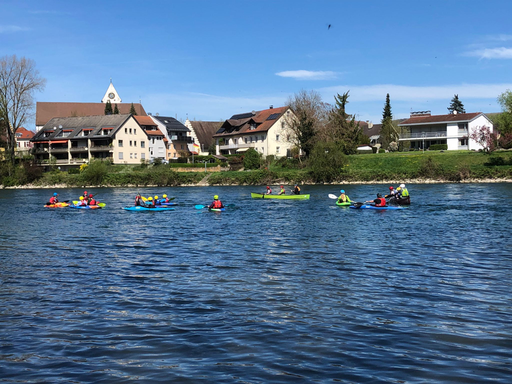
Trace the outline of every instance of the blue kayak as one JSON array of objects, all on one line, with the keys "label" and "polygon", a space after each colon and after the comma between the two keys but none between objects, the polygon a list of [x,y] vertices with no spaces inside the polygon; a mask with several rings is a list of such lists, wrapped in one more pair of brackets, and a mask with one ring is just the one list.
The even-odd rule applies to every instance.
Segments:
[{"label": "blue kayak", "polygon": [[365,209],[384,210],[399,210],[404,209],[404,207],[396,206],[389,206],[379,207],[372,205],[353,205],[349,207],[352,209]]},{"label": "blue kayak", "polygon": [[179,203],[169,202],[163,202],[159,205],[164,206],[177,206],[178,204]]},{"label": "blue kayak", "polygon": [[209,208],[208,210],[212,212],[224,212],[225,210],[225,208],[216,209],[214,208]]},{"label": "blue kayak", "polygon": [[173,211],[174,209],[175,208],[169,207],[157,207],[153,208],[140,206],[133,206],[131,207],[123,207],[124,210],[131,211]]},{"label": "blue kayak", "polygon": [[100,205],[84,205],[86,206],[70,204],[69,206],[70,208],[81,209],[100,209],[104,207],[106,205],[103,203],[98,204]]}]

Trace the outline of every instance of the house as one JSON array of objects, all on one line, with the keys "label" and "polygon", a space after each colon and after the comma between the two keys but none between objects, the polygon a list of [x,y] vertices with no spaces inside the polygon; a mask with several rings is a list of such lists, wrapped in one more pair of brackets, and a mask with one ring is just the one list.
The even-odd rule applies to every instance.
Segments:
[{"label": "house", "polygon": [[28,130],[23,127],[21,127],[16,130],[15,136],[16,144],[16,151],[18,155],[27,154],[33,146],[31,140],[35,134],[33,131]]},{"label": "house", "polygon": [[151,117],[161,131],[166,133],[169,140],[169,143],[167,149],[167,159],[177,159],[178,157],[187,156],[193,151],[194,138],[191,135],[191,130],[174,118],[163,116],[153,116]]},{"label": "house", "polygon": [[139,124],[144,130],[148,136],[148,140],[149,160],[151,162],[157,158],[166,161],[168,160],[167,155],[167,150],[169,141],[164,133],[159,129],[157,125],[154,121],[150,116],[134,116]]},{"label": "house", "polygon": [[222,124],[222,122],[202,121],[190,121],[188,118],[185,122],[185,126],[190,129],[191,135],[194,139],[195,144],[199,145],[198,154],[204,156],[209,155],[209,149],[215,142],[213,135],[218,131]]},{"label": "house", "polygon": [[289,107],[272,108],[272,105],[269,109],[234,115],[223,123],[213,137],[216,141],[216,155],[243,153],[252,147],[264,156],[273,155],[278,157],[287,156],[291,156],[291,149],[295,146],[288,137],[292,134],[289,125],[290,120],[294,118],[294,114]]},{"label": "house", "polygon": [[36,133],[32,139],[34,146],[33,152],[37,160],[43,163],[54,163],[60,165],[79,165],[95,159],[108,159],[114,164],[138,164],[149,157],[148,144],[148,136],[131,113],[111,115],[90,116],[82,117],[57,117],[50,120]]},{"label": "house", "polygon": [[493,124],[489,118],[481,112],[440,115],[431,115],[431,111],[423,111],[419,112],[412,112],[409,119],[403,121],[397,126],[402,127],[402,133],[399,137],[399,141],[410,141],[412,149],[427,149],[434,144],[446,144],[448,150],[479,150],[483,147],[469,137],[476,129],[483,126],[488,126],[492,132]]},{"label": "house", "polygon": [[[87,103],[65,102],[36,102],[36,132],[38,131],[54,117],[70,117],[93,116],[105,115],[105,103]],[[117,106],[120,114],[129,114],[130,112],[132,103],[118,103]],[[138,116],[147,116],[147,115],[142,105],[138,103],[133,103],[134,108]]]}]

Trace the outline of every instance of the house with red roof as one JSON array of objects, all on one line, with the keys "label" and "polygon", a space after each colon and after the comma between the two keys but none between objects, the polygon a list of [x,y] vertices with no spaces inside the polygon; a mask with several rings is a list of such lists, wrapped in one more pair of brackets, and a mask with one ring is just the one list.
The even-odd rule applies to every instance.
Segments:
[{"label": "house with red roof", "polygon": [[168,160],[167,154],[167,150],[169,141],[167,137],[158,127],[157,123],[155,123],[151,116],[134,116],[134,117],[147,134],[148,138],[149,160],[151,163],[155,159],[159,159],[165,162]]},{"label": "house with red roof", "polygon": [[213,136],[216,141],[216,155],[242,153],[246,151],[250,148],[253,148],[264,156],[273,155],[277,157],[291,156],[291,149],[295,146],[289,138],[292,133],[289,124],[294,115],[292,111],[289,107],[285,107],[273,108],[272,105],[269,109],[234,115],[229,119],[225,121]]},{"label": "house with red roof", "polygon": [[399,137],[399,141],[407,141],[411,143],[411,149],[427,149],[434,144],[446,144],[448,150],[481,150],[482,146],[470,138],[471,134],[480,127],[486,126],[493,130],[493,123],[485,114],[480,112],[472,113],[456,113],[444,115],[431,115],[431,111],[422,111],[420,112],[412,112],[409,119],[403,121],[397,126],[402,127],[402,133]]},{"label": "house with red roof", "polygon": [[19,155],[23,153],[27,154],[33,146],[31,140],[35,134],[33,131],[28,130],[23,127],[21,127],[16,130],[15,136],[16,140],[16,153],[17,151]]}]

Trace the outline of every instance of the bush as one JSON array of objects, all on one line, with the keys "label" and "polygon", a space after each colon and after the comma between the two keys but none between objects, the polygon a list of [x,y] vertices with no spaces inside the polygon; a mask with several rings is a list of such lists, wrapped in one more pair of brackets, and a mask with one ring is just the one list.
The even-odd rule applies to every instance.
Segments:
[{"label": "bush", "polygon": [[431,146],[430,144],[429,150],[447,150],[448,148],[447,144],[432,144]]},{"label": "bush", "polygon": [[343,168],[347,162],[347,158],[340,147],[331,141],[327,143],[318,143],[314,146],[309,159],[310,175],[315,182],[331,182],[340,178]]},{"label": "bush", "polygon": [[385,153],[385,149],[381,148],[380,148],[378,152],[379,153]]},{"label": "bush", "polygon": [[68,174],[80,174],[80,169],[78,168],[69,168],[68,170]]},{"label": "bush", "polygon": [[101,185],[105,177],[108,173],[109,168],[108,163],[101,160],[93,160],[89,165],[89,166],[84,169],[81,175],[83,184],[88,185]]},{"label": "bush", "polygon": [[260,168],[261,160],[261,156],[255,149],[251,148],[246,151],[246,152],[243,159],[243,164],[245,169],[258,169]]}]

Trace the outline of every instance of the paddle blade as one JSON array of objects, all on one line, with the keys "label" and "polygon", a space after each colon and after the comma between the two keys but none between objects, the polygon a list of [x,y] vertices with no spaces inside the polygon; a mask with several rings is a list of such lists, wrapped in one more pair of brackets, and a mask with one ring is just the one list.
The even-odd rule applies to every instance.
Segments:
[{"label": "paddle blade", "polygon": [[201,209],[205,208],[205,205],[195,205],[195,207],[194,205],[195,209]]},{"label": "paddle blade", "polygon": [[355,208],[359,208],[363,205],[365,204],[361,202],[354,202],[353,205]]},{"label": "paddle blade", "polygon": [[331,199],[338,199],[338,197],[337,196],[333,194],[330,194],[327,196]]},{"label": "paddle blade", "polygon": [[102,208],[106,206],[106,203],[98,203],[98,206],[102,207]]}]

